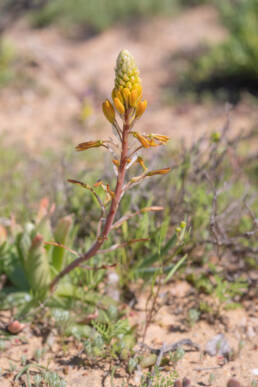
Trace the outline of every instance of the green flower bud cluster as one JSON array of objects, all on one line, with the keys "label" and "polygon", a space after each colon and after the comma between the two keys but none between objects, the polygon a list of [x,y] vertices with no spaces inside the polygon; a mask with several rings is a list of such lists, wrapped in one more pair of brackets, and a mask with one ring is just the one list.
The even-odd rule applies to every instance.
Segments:
[{"label": "green flower bud cluster", "polygon": [[139,71],[134,59],[134,58],[128,50],[122,50],[119,54],[117,58],[115,72],[115,89],[120,90],[124,88],[128,88],[131,92],[132,89],[141,85],[141,80],[139,76]]}]

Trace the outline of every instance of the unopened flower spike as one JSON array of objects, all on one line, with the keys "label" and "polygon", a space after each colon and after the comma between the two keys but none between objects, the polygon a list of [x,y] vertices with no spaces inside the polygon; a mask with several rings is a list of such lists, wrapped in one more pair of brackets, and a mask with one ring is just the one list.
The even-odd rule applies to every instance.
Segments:
[{"label": "unopened flower spike", "polygon": [[130,93],[134,89],[139,85],[141,85],[141,80],[139,76],[139,71],[134,59],[134,58],[128,50],[122,50],[119,54],[117,58],[115,72],[116,76],[115,77],[115,90],[122,90],[125,88],[129,89]]},{"label": "unopened flower spike", "polygon": [[115,72],[115,83],[114,88],[112,92],[112,98],[116,109],[121,116],[123,116],[127,113],[131,114],[133,118],[139,118],[143,113],[147,105],[147,101],[141,101],[142,91],[141,80],[139,76],[139,71],[134,59],[134,58],[128,50],[122,50],[119,54],[117,58]]}]

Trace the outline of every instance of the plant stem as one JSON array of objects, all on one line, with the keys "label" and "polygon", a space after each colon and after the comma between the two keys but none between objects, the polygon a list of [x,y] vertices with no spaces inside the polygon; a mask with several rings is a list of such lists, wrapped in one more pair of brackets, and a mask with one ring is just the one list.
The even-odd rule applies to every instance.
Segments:
[{"label": "plant stem", "polygon": [[55,287],[60,280],[62,278],[69,273],[75,268],[84,262],[95,256],[102,245],[107,238],[110,231],[118,208],[122,193],[125,177],[126,171],[126,167],[128,156],[128,138],[130,127],[128,114],[126,112],[125,117],[125,121],[123,125],[122,141],[122,145],[120,161],[115,191],[103,230],[100,235],[87,252],[80,256],[63,269],[53,280],[50,285],[50,291],[53,292]]}]

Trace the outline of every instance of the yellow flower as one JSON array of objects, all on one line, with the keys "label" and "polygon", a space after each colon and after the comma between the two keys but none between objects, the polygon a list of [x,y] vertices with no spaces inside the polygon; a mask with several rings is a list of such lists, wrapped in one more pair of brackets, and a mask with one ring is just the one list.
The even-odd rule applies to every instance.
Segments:
[{"label": "yellow flower", "polygon": [[136,117],[137,119],[141,117],[145,111],[147,106],[147,102],[145,99],[144,101],[140,101],[137,106],[136,109],[135,119]]},{"label": "yellow flower", "polygon": [[149,133],[148,138],[156,140],[162,143],[163,144],[165,144],[169,139],[169,137],[164,135],[156,134],[150,134]]},{"label": "yellow flower", "polygon": [[129,106],[130,94],[130,90],[128,88],[124,88],[123,90],[122,88],[122,93],[125,106],[127,107]]},{"label": "yellow flower", "polygon": [[136,107],[142,95],[142,87],[140,85],[136,85],[136,87],[132,89],[130,96],[130,103],[131,107],[137,108]]},{"label": "yellow flower", "polygon": [[108,121],[113,124],[115,120],[115,111],[112,104],[111,103],[107,98],[103,103],[102,106],[103,112]]},{"label": "yellow flower", "polygon": [[144,136],[137,132],[132,132],[133,136],[139,141],[144,148],[149,148],[150,146],[149,140]]},{"label": "yellow flower", "polygon": [[120,165],[119,161],[116,159],[112,159],[112,163],[118,168]]},{"label": "yellow flower", "polygon": [[148,176],[161,175],[166,174],[170,172],[171,168],[163,168],[165,169],[155,170],[151,171],[146,174],[146,176]]},{"label": "yellow flower", "polygon": [[120,100],[119,98],[115,97],[114,99],[114,103],[117,110],[121,115],[124,115],[125,111],[125,107],[124,106]]},{"label": "yellow flower", "polygon": [[144,170],[147,170],[147,168],[144,163],[143,158],[140,156],[138,156],[137,160],[136,160]]},{"label": "yellow flower", "polygon": [[75,149],[78,151],[82,151],[87,150],[91,148],[95,148],[98,147],[103,146],[103,141],[99,140],[97,141],[90,141],[81,143],[77,145]]},{"label": "yellow flower", "polygon": [[122,104],[123,102],[123,98],[121,93],[120,90],[118,90],[114,88],[112,91],[112,96],[113,102],[115,98],[118,98]]}]

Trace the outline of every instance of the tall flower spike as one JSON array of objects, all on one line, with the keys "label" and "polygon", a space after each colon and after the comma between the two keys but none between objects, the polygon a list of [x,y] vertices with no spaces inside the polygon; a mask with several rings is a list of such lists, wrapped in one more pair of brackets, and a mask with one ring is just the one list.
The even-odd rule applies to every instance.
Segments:
[{"label": "tall flower spike", "polygon": [[[101,215],[95,240],[89,249],[67,265],[64,269],[60,271],[52,281],[50,285],[50,290],[53,291],[59,281],[74,269],[93,257],[98,253],[103,244],[108,238],[110,233],[114,226],[114,221],[117,214],[120,202],[126,190],[139,183],[146,178],[156,175],[166,175],[170,170],[170,168],[166,168],[148,171],[144,163],[142,157],[137,154],[141,149],[165,144],[168,140],[167,136],[156,134],[149,134],[145,135],[132,131],[134,121],[141,117],[147,106],[147,101],[142,99],[142,91],[141,80],[139,76],[139,71],[132,55],[126,50],[122,50],[118,56],[116,63],[115,74],[115,83],[112,95],[113,105],[107,98],[102,105],[103,112],[108,121],[112,124],[112,128],[119,137],[119,143],[108,140],[87,141],[79,144],[76,148],[77,151],[83,151],[93,148],[104,147],[110,151],[115,156],[112,161],[115,168],[116,181],[114,192],[108,184],[103,184],[101,180],[94,184],[95,187],[101,186],[106,194],[106,198],[102,201],[93,188],[86,184],[75,180],[68,180],[72,183],[78,184],[92,192],[100,205],[101,209]],[[138,176],[127,178],[127,170],[137,162],[145,171]],[[139,143],[136,150],[130,140],[133,135]],[[116,111],[122,119],[122,127],[116,119]],[[108,208],[105,207],[109,204]],[[146,333],[145,329],[144,338]]]}]

